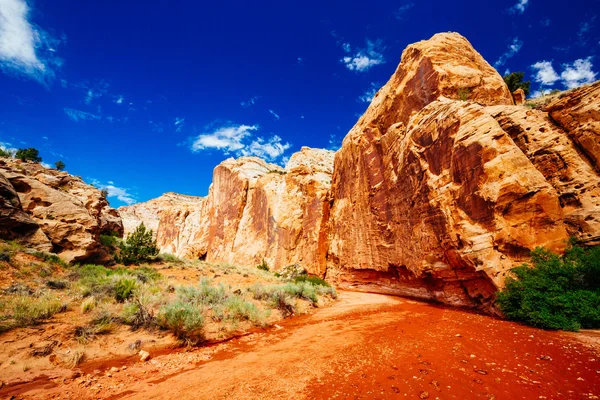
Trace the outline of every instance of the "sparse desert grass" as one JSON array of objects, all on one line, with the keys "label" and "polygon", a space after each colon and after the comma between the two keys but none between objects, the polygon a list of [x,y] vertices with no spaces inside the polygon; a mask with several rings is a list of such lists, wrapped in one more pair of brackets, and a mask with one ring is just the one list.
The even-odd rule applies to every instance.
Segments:
[{"label": "sparse desert grass", "polygon": [[204,318],[201,309],[191,304],[182,302],[178,300],[162,307],[159,312],[157,320],[160,327],[170,330],[178,339],[183,340],[191,344],[195,344],[203,340],[204,336],[203,328],[204,322]]},{"label": "sparse desert grass", "polygon": [[45,320],[50,318],[55,314],[66,310],[67,304],[61,299],[54,295],[46,293],[38,297],[20,294],[13,296],[8,296],[0,300],[0,333],[15,328],[36,325]]},{"label": "sparse desert grass", "polygon": [[172,254],[168,253],[160,253],[157,257],[157,261],[160,261],[164,263],[170,263],[179,264],[184,263],[184,260],[183,260],[176,256]]}]

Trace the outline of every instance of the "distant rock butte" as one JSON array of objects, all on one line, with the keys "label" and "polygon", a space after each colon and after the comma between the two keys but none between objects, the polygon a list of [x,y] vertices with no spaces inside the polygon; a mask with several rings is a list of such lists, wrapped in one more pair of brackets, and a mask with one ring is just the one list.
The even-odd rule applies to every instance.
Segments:
[{"label": "distant rock butte", "polygon": [[[285,169],[251,157],[226,160],[214,169],[213,184],[206,198],[175,197],[171,193],[146,203],[120,208],[128,232],[141,221],[156,228],[161,249],[186,257],[256,266],[263,258],[275,270],[295,262],[345,288],[410,296],[491,311],[496,291],[503,286],[508,269],[527,261],[530,251],[539,245],[560,252],[571,235],[586,243],[600,245],[600,83],[577,89],[549,103],[543,111],[514,104],[513,96],[499,74],[457,33],[444,33],[410,46],[403,52],[401,63],[387,84],[378,91],[368,109],[347,135],[335,157],[328,151],[305,148],[292,156]],[[525,94],[516,91],[515,98],[521,105]]]},{"label": "distant rock butte", "polygon": [[10,158],[0,158],[0,237],[4,239],[14,239],[39,250],[56,253],[69,262],[104,262],[110,257],[100,243],[100,234],[113,232],[119,235],[123,232],[121,219],[116,210],[110,208],[108,202],[102,196],[100,190],[67,173],[43,167],[39,164],[26,162]]}]

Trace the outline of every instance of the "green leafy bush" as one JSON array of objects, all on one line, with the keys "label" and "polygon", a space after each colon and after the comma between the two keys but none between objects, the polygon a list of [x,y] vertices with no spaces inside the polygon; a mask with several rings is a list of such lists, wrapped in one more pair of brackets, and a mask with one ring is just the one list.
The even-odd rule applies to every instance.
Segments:
[{"label": "green leafy bush", "polygon": [[524,72],[514,72],[504,76],[503,78],[509,89],[511,93],[518,89],[522,89],[527,97],[530,92],[530,81],[524,81]]},{"label": "green leafy bush", "polygon": [[60,171],[62,171],[64,170],[66,166],[64,162],[59,160],[55,162],[55,168]]},{"label": "green leafy bush", "polygon": [[600,328],[600,247],[585,249],[572,244],[562,257],[542,248],[535,249],[531,255],[532,267],[524,265],[515,268],[511,271],[515,277],[508,277],[503,291],[498,294],[497,303],[508,318],[533,326],[546,329],[560,329],[576,331],[582,328]]},{"label": "green leafy bush", "polygon": [[23,149],[18,149],[15,154],[15,157],[21,160],[22,161],[29,161],[38,162],[38,163],[42,161],[42,159],[39,155],[39,151],[38,150],[34,148],[29,148],[25,149],[21,148]]},{"label": "green leafy bush", "polygon": [[294,278],[294,283],[307,282],[315,286],[323,286],[327,287],[331,286],[324,280],[316,276],[306,275],[300,275]]},{"label": "green leafy bush", "polygon": [[143,261],[147,261],[156,256],[159,251],[157,247],[156,240],[153,239],[153,231],[146,228],[142,222],[132,234],[128,235],[127,239],[120,244],[120,260],[124,265],[134,264],[138,264]]}]

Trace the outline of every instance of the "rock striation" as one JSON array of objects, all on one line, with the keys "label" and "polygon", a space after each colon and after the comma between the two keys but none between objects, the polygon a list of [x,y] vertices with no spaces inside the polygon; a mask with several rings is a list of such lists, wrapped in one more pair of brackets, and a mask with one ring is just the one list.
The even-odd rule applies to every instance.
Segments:
[{"label": "rock striation", "polygon": [[15,239],[37,249],[56,253],[68,262],[102,262],[108,260],[108,254],[100,243],[99,234],[113,232],[118,235],[122,235],[123,229],[118,213],[110,207],[100,190],[67,173],[43,167],[39,164],[26,162],[10,158],[0,158],[0,193],[2,200],[0,207],[1,222],[0,237],[4,239]]},{"label": "rock striation", "polygon": [[344,288],[402,295],[493,311],[495,295],[510,269],[528,260],[529,252],[540,245],[561,252],[572,235],[587,244],[600,244],[600,100],[600,83],[576,89],[554,100],[539,111],[524,105],[524,92],[511,93],[501,77],[462,36],[446,32],[407,47],[393,76],[375,95],[368,109],[346,136],[338,152],[305,148],[291,157],[285,169],[253,157],[226,160],[215,168],[208,197],[198,198],[169,194],[149,202],[119,209],[128,231],[141,222],[156,230],[160,249],[184,257],[255,266],[263,259],[275,270],[294,263],[302,264],[309,272],[326,277]]}]

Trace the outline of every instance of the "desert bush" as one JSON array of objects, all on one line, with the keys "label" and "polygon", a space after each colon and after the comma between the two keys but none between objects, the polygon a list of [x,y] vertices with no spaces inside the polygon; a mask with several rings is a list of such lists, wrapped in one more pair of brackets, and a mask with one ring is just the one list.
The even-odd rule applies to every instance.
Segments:
[{"label": "desert bush", "polygon": [[135,289],[133,297],[123,308],[121,316],[122,321],[131,326],[132,330],[136,330],[143,327],[147,329],[156,325],[155,310],[157,307],[164,303],[164,298],[160,287],[147,285],[142,285]]},{"label": "desert bush", "polygon": [[584,249],[572,243],[562,257],[542,248],[535,249],[531,255],[532,266],[524,265],[515,268],[511,271],[513,276],[507,278],[504,290],[498,294],[497,303],[508,318],[533,326],[546,329],[559,329],[576,331],[582,328],[600,328],[600,247]]},{"label": "desert bush", "polygon": [[97,305],[97,301],[95,297],[92,296],[87,298],[82,301],[80,308],[81,313],[87,313],[93,310],[94,310]]},{"label": "desert bush", "polygon": [[467,101],[469,96],[470,92],[469,88],[461,88],[457,90],[457,97],[462,101]]},{"label": "desert bush", "polygon": [[261,264],[257,265],[257,269],[265,271],[269,271],[269,269],[268,265],[264,259],[263,257]]},{"label": "desert bush", "polygon": [[62,171],[64,170],[66,166],[64,162],[59,160],[55,162],[55,169],[59,170],[57,171]]},{"label": "desert bush", "polygon": [[227,318],[234,321],[247,320],[257,325],[264,325],[264,314],[259,310],[257,306],[242,298],[241,296],[236,295],[227,299],[225,303],[225,307],[227,314]]},{"label": "desert bush", "polygon": [[114,234],[101,234],[100,237],[100,243],[111,250],[117,249],[121,241],[119,237],[118,237]]},{"label": "desert bush", "polygon": [[314,286],[323,286],[327,287],[331,286],[324,280],[323,279],[316,276],[306,275],[300,275],[298,276],[297,276],[293,279],[294,283],[299,283],[304,282],[309,283]]},{"label": "desert bush", "polygon": [[182,302],[178,300],[173,303],[168,304],[160,308],[157,319],[158,325],[164,329],[170,330],[178,339],[183,340],[191,344],[196,344],[203,340],[203,328],[204,320],[201,309],[191,304]]},{"label": "desert bush", "polygon": [[119,259],[124,265],[135,264],[139,264],[140,262],[147,261],[158,255],[158,250],[156,242],[153,238],[153,231],[146,228],[142,222],[132,234],[128,235],[125,241],[120,244],[120,252]]},{"label": "desert bush", "polygon": [[15,156],[16,158],[21,160],[22,161],[31,161],[39,163],[42,162],[42,158],[39,156],[39,152],[37,149],[33,148],[21,148],[16,151]]},{"label": "desert bush", "polygon": [[129,278],[125,275],[113,277],[114,282],[115,280],[114,289],[114,294],[116,301],[123,302],[128,299],[133,295],[133,292],[137,285],[137,278]]},{"label": "desert bush", "polygon": [[524,81],[524,72],[514,72],[504,76],[503,78],[509,89],[511,93],[515,91],[519,88],[523,90],[526,96],[528,96],[530,92],[530,81]]},{"label": "desert bush", "polygon": [[183,263],[183,260],[176,256],[172,254],[166,253],[162,253],[158,255],[157,260],[162,262],[179,263]]},{"label": "desert bush", "polygon": [[226,288],[222,283],[216,286],[211,286],[211,279],[203,278],[198,286],[183,286],[178,288],[177,291],[178,299],[183,302],[189,303],[197,306],[210,305],[208,306],[223,304],[229,295],[229,294]]},{"label": "desert bush", "polygon": [[85,297],[90,296],[94,296],[99,299],[106,297],[114,297],[117,301],[122,302],[128,299],[132,296],[133,292],[141,283],[154,282],[161,278],[160,274],[152,268],[144,267],[133,269],[120,268],[112,269],[100,265],[90,264],[86,264],[73,271],[71,278],[78,279],[79,292]]},{"label": "desert bush", "polygon": [[50,264],[58,265],[62,267],[67,267],[67,264],[59,257],[55,254],[53,254],[42,252],[37,251],[32,253],[32,255]]}]

